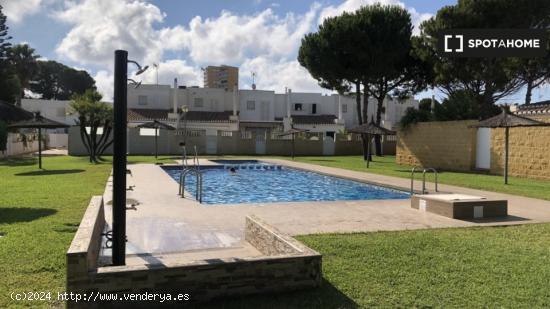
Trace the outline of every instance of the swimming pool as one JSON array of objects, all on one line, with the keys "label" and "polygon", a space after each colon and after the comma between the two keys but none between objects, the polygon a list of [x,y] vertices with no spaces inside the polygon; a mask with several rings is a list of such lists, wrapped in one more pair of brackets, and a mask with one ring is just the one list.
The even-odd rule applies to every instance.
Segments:
[{"label": "swimming pool", "polygon": [[[208,204],[266,203],[281,202],[320,201],[355,200],[402,199],[410,198],[409,194],[405,192],[388,188],[321,174],[258,162],[241,164],[232,163],[218,166],[204,166],[200,168],[203,173],[203,203]],[[174,180],[178,181],[181,167],[162,167]],[[185,189],[195,196],[196,184],[195,177],[187,177]],[[231,167],[237,168],[235,173],[229,172]]]}]

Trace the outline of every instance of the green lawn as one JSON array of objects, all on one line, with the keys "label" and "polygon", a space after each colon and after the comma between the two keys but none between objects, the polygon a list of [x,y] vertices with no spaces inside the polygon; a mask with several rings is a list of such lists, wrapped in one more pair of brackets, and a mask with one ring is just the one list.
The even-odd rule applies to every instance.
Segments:
[{"label": "green lawn", "polygon": [[[514,177],[510,177],[508,186],[503,184],[503,176],[495,175],[439,171],[439,183],[497,192],[507,193],[524,196],[550,200],[550,181],[537,180],[525,178]],[[352,170],[405,178],[410,178],[411,166],[396,165],[395,161],[395,156],[373,157],[374,162],[371,162],[370,167],[367,169],[362,156],[336,156],[334,157],[296,157],[295,161]],[[427,179],[433,181],[433,176],[428,174]],[[417,173],[417,179],[421,179],[421,173]]]},{"label": "green lawn", "polygon": [[[10,300],[8,292],[17,291],[63,291],[65,287],[65,253],[79,224],[86,207],[92,195],[102,194],[111,168],[110,163],[93,165],[88,163],[85,157],[44,157],[43,162],[44,171],[38,171],[35,158],[25,158],[13,160],[0,160],[0,230],[5,236],[0,238],[0,308],[22,305],[25,303],[15,303]],[[147,157],[130,157],[131,162],[152,161]],[[35,307],[38,303],[26,303]]]},{"label": "green lawn", "polygon": [[323,254],[324,283],[320,289],[272,296],[245,297],[212,304],[206,308],[357,308],[541,308],[550,306],[550,224],[540,224],[510,227],[450,229],[392,232],[310,235],[297,238]]},{"label": "green lawn", "polygon": [[[324,282],[320,289],[271,296],[254,296],[210,304],[205,308],[347,308],[370,307],[550,307],[550,223],[502,228],[443,229],[439,230],[301,236],[300,239],[323,254]],[[9,293],[15,291],[63,291],[65,284],[65,254],[91,196],[102,193],[111,167],[109,163],[94,165],[82,157],[45,157],[44,162],[45,171],[37,172],[35,159],[0,160],[0,233],[5,234],[0,239],[0,308],[40,307],[63,306],[59,303],[15,302],[10,300]],[[450,173],[442,173],[442,182],[486,189],[503,190],[499,184],[500,177]],[[359,157],[299,157],[298,161],[363,170],[362,163]],[[505,190],[519,189],[526,195],[549,198],[548,192],[542,192],[547,183],[513,178],[511,186]],[[371,172],[407,177],[408,169],[391,164],[390,157],[376,158]],[[130,157],[130,162],[152,162],[152,157]],[[160,161],[171,162],[171,158],[163,157]]]}]

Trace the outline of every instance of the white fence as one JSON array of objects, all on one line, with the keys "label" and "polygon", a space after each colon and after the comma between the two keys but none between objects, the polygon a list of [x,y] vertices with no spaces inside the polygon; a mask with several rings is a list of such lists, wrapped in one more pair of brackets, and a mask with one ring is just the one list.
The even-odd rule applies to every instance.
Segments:
[{"label": "white fence", "polygon": [[37,134],[26,134],[12,133],[8,133],[7,143],[6,148],[7,148],[5,152],[0,151],[0,158],[22,154],[34,152],[38,151],[38,139]]},{"label": "white fence", "polygon": [[66,133],[50,133],[46,136],[48,136],[47,146],[50,148],[67,148],[68,146],[68,134]]}]

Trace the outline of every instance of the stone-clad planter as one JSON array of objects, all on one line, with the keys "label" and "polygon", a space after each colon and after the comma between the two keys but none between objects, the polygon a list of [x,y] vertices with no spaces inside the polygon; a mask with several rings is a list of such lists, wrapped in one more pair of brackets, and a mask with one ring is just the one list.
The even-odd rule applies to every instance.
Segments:
[{"label": "stone-clad planter", "polygon": [[[196,260],[192,262],[151,265],[144,265],[97,267],[101,231],[104,227],[103,204],[101,197],[93,197],[67,255],[67,291],[81,294],[106,293],[170,293],[174,294],[185,293],[189,295],[189,302],[200,302],[222,297],[260,293],[277,292],[316,287],[320,284],[322,275],[321,262],[321,255],[291,237],[280,232],[259,219],[251,216],[246,218],[245,240],[263,254],[262,256]],[[140,301],[126,302],[82,302],[67,302],[68,308],[105,308],[156,307],[159,302],[144,302]],[[178,302],[163,303],[163,307],[181,307],[186,303]]]}]

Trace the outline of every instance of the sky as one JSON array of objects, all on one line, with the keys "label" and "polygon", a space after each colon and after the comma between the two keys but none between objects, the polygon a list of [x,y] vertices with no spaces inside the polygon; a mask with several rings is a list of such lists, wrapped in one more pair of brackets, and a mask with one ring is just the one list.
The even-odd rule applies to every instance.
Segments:
[{"label": "sky", "polygon": [[[258,0],[74,0],[0,0],[4,12],[7,16],[13,43],[29,43],[43,59],[55,60],[79,69],[87,70],[96,81],[98,89],[108,101],[112,99],[113,83],[113,56],[116,49],[129,50],[129,58],[151,67],[146,73],[135,78],[146,83],[156,83],[157,71],[160,84],[170,84],[177,77],[180,85],[203,85],[201,67],[224,64],[240,67],[240,89],[251,89],[253,71],[256,75],[255,82],[258,88],[283,92],[286,86],[297,92],[325,92],[296,60],[301,38],[307,33],[315,31],[324,18],[355,10],[361,6],[378,2],[403,6],[411,13],[415,34],[420,23],[434,15],[441,6],[455,4],[450,0],[432,1],[418,0]],[[550,98],[550,86],[533,92],[533,101]],[[523,101],[524,93],[520,92],[502,101],[507,102]],[[435,95],[439,98],[443,95],[436,91],[426,91],[415,96],[419,98]],[[154,69],[152,64],[158,64],[158,69]]]}]

